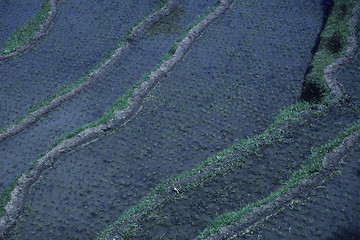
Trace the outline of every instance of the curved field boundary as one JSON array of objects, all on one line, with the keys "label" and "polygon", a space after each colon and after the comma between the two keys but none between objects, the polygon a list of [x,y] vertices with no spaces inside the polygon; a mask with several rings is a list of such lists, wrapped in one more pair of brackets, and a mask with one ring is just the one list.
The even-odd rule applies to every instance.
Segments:
[{"label": "curved field boundary", "polygon": [[[63,103],[70,100],[103,75],[113,66],[129,51],[130,47],[130,42],[123,42],[120,47],[116,49],[109,59],[100,65],[98,69],[92,72],[87,76],[85,81],[68,90],[65,90],[65,93],[61,94],[53,99],[44,106],[41,107],[30,113],[18,123],[15,124],[7,128],[0,133],[0,143],[7,140],[9,138],[26,129],[55,109]],[[126,37],[128,41],[134,40],[138,38],[143,34],[145,30],[160,19],[169,14],[174,9],[176,5],[178,0],[170,0],[166,5],[159,10],[154,13],[144,20],[138,25],[132,29],[131,33]]]},{"label": "curved field boundary", "polygon": [[222,0],[217,3],[217,7],[200,22],[188,31],[187,35],[177,44],[177,48],[172,57],[165,61],[154,71],[150,74],[147,80],[141,83],[140,87],[133,90],[132,94],[128,100],[128,106],[122,110],[114,110],[115,117],[108,122],[104,124],[86,129],[72,137],[62,141],[37,161],[31,169],[20,177],[15,187],[11,192],[10,196],[10,200],[4,208],[5,214],[0,220],[0,238],[4,238],[11,230],[25,208],[28,194],[31,187],[40,177],[44,172],[52,167],[59,158],[72,151],[77,147],[95,140],[103,135],[109,130],[113,130],[126,122],[140,109],[142,102],[148,94],[184,57],[191,47],[201,35],[203,31],[221,16],[221,15],[229,10],[230,6],[234,0]]},{"label": "curved field boundary", "polygon": [[347,64],[353,61],[355,57],[358,53],[360,49],[360,34],[359,36],[360,28],[360,1],[357,6],[353,9],[353,16],[350,21],[350,27],[353,31],[352,35],[348,39],[348,46],[345,55],[339,58],[327,66],[324,71],[324,78],[326,83],[330,90],[331,96],[334,98],[344,98],[346,93],[341,85],[338,81],[339,74],[343,67]]},{"label": "curved field boundary", "polygon": [[[327,177],[338,167],[340,162],[348,152],[350,148],[356,148],[360,141],[360,122],[346,131],[353,132],[350,136],[340,136],[341,141],[343,140],[342,145],[338,138],[320,150],[319,156],[323,153],[322,151],[327,152],[331,150],[323,159],[321,163],[314,163],[311,167],[315,169],[313,174],[309,174],[308,170],[300,170],[298,174],[311,175],[296,183],[298,179],[291,179],[280,188],[277,192],[273,193],[267,198],[251,204],[237,212],[232,213],[221,216],[214,221],[213,226],[205,230],[197,239],[225,239],[241,235],[264,220],[275,214],[285,207],[292,204],[298,198],[308,193],[317,186],[326,180]],[[324,71],[324,78],[331,92],[332,102],[342,101],[346,96],[340,85],[337,81],[339,73],[344,66],[352,61],[359,52],[360,14],[360,8],[358,4],[353,10],[353,16],[350,20],[350,27],[355,31],[348,38],[348,46],[345,54],[329,64]],[[309,157],[315,162],[317,155]],[[333,149],[335,144],[340,145]],[[291,188],[287,190],[284,188],[289,188],[289,184]]]},{"label": "curved field boundary", "polygon": [[[337,0],[333,0],[334,5],[329,16],[325,27],[321,34],[317,51],[314,55],[311,63],[308,67],[303,84],[301,99],[312,102],[320,102],[332,98],[342,98],[346,97],[341,85],[337,81],[337,75],[342,65],[351,60],[359,47],[358,36],[357,36],[351,32],[358,31],[359,17],[357,16],[359,11],[359,0],[347,0],[341,1]],[[330,68],[331,62],[333,64]]]},{"label": "curved field boundary", "polygon": [[[329,148],[334,148],[320,160],[319,166],[320,170],[310,173],[309,177],[304,178],[297,183],[297,180],[290,179],[286,184],[290,185],[289,189],[285,191],[282,189],[287,188],[285,185],[279,188],[277,192],[273,193],[267,198],[248,205],[239,212],[226,214],[216,219],[213,229],[208,229],[195,239],[205,239],[209,240],[222,239],[230,239],[243,234],[246,233],[249,228],[253,227],[273,215],[277,213],[283,208],[293,204],[297,199],[305,197],[307,195],[319,185],[323,183],[339,166],[339,165],[346,155],[348,153],[359,146],[360,142],[360,125],[358,122],[353,129],[347,129],[354,132],[345,137],[340,137],[342,142],[338,139],[324,146],[311,156],[312,160],[318,160],[316,155],[320,155]],[[228,225],[220,228],[216,225]],[[301,168],[298,173],[302,171],[308,171]],[[236,221],[237,223],[232,223],[228,221]],[[292,175],[296,177],[296,172]],[[338,145],[335,149],[334,145]]]},{"label": "curved field boundary", "polygon": [[0,61],[2,61],[10,59],[19,55],[25,52],[30,49],[30,47],[37,43],[38,41],[48,33],[53,22],[54,22],[57,11],[57,4],[58,0],[50,0],[50,10],[47,17],[44,21],[44,22],[39,25],[39,29],[34,35],[31,39],[30,39],[23,45],[18,47],[15,51],[8,53],[7,53],[0,55]]},{"label": "curved field boundary", "polygon": [[265,146],[269,146],[283,138],[288,130],[294,124],[305,119],[308,116],[322,111],[327,106],[323,105],[310,105],[306,103],[297,103],[278,114],[277,118],[271,126],[261,134],[249,139],[236,143],[232,146],[208,158],[197,167],[192,170],[165,180],[153,189],[142,199],[119,217],[119,219],[98,235],[97,240],[107,240],[127,238],[131,237],[131,233],[136,230],[138,225],[144,217],[160,207],[164,203],[170,199],[176,198],[178,194],[194,187],[195,187],[205,180],[210,179],[216,175],[224,172],[238,162],[243,161],[248,157],[254,154]]},{"label": "curved field boundary", "polygon": [[[305,117],[312,112],[320,111],[328,105],[338,103],[341,99],[336,97],[332,99],[325,98],[318,104],[307,104],[303,102],[299,102],[279,114],[277,120],[262,134],[237,144],[209,158],[196,168],[189,172],[168,179],[158,185],[145,197],[137,204],[121,215],[119,219],[98,236],[96,240],[103,240],[129,238],[134,230],[135,231],[142,218],[161,206],[164,202],[175,197],[178,192],[186,191],[186,189],[195,186],[205,178],[210,178],[214,175],[225,170],[237,161],[245,158],[259,149],[265,146],[270,145],[279,139],[283,137],[288,128],[291,128],[291,124]],[[355,51],[358,45],[354,45],[354,40],[350,40],[355,37],[360,28],[356,24],[359,18],[356,13],[350,21],[350,25],[356,32],[349,37],[349,43],[347,52],[351,51]],[[351,57],[354,57],[356,53],[353,55],[346,54],[348,61],[351,61]],[[219,239],[226,238],[226,236],[222,236],[214,239]],[[358,6],[353,12],[358,12]],[[328,87],[332,90],[332,85]],[[302,186],[298,185],[299,189]]]}]

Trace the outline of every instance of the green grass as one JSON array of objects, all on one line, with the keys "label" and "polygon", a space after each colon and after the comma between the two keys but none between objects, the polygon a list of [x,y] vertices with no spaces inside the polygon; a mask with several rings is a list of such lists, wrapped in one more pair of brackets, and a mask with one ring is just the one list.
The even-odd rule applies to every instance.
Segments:
[{"label": "green grass", "polygon": [[[117,49],[121,47],[128,42],[134,41],[131,35],[132,29],[136,28],[139,24],[151,14],[148,15],[138,20],[131,29],[127,31],[123,41],[122,41],[111,51],[107,54],[101,62],[100,62],[85,75],[78,80],[74,83],[70,85],[65,87],[54,95],[49,97],[33,106],[29,111],[14,122],[5,127],[0,130],[0,134],[4,132],[9,128],[19,123],[24,119],[30,116],[30,114],[47,105],[56,98],[68,93],[80,85],[88,80],[89,75],[97,70],[107,61],[111,58]],[[106,122],[111,119],[110,116],[114,116],[113,115],[110,108],[102,118],[94,122],[90,123],[85,126],[83,126],[76,130],[72,133],[67,134],[69,137],[74,136],[75,131],[78,131],[75,135],[81,131],[87,128],[97,126]],[[126,102],[127,105],[127,100],[130,96],[128,95],[133,92],[134,87],[133,89],[131,89],[114,104],[115,109],[122,109],[126,107],[120,107]],[[154,13],[169,2],[169,0],[161,0],[158,5],[158,9],[154,10]],[[60,139],[65,139],[63,135]]]},{"label": "green grass", "polygon": [[[76,135],[82,131],[88,128],[95,127],[106,123],[115,117],[114,111],[118,110],[122,110],[128,107],[128,102],[130,97],[132,96],[135,89],[140,87],[143,82],[147,81],[151,73],[157,70],[161,66],[160,62],[154,69],[149,72],[144,74],[139,81],[138,81],[129,89],[105,112],[102,117],[95,121],[82,126],[73,131],[66,134],[60,137],[55,141],[54,146],[58,145],[62,140],[68,139]],[[171,58],[175,52],[178,47],[178,43],[182,41],[186,36],[190,30],[200,22],[209,14],[216,9],[220,2],[221,1],[217,1],[214,6],[207,10],[206,14],[202,16],[195,22],[189,25],[186,30],[184,34],[178,38],[168,51],[166,55],[162,57],[162,60],[165,61]]]},{"label": "green grass", "polygon": [[[69,92],[78,86],[82,83],[86,81],[88,77],[88,75],[86,75],[84,76],[71,85],[65,87],[61,90],[55,95],[49,97],[33,106],[29,111],[14,122],[8,126],[4,127],[5,128],[0,129],[0,134],[4,132],[10,127],[19,123],[24,119],[30,116],[30,114],[47,105],[54,99],[63,95]],[[96,70],[98,69],[93,69],[95,70],[90,71],[90,73]]]},{"label": "green grass", "polygon": [[[1,194],[0,197],[0,218],[4,216],[5,214],[5,207],[10,200],[11,198],[11,193],[16,186],[20,177],[24,174],[27,174],[36,164],[36,160],[29,163],[30,166],[29,169],[18,175],[7,187]],[[40,157],[44,156],[44,153],[43,153],[39,155],[41,156]]]},{"label": "green grass", "polygon": [[302,99],[314,102],[319,102],[325,99],[330,99],[330,91],[325,82],[323,74],[326,67],[336,59],[345,54],[347,47],[347,40],[351,33],[349,26],[349,22],[352,15],[351,11],[356,6],[357,0],[343,0],[345,1],[335,0],[333,8],[323,32],[322,32],[318,50],[314,56],[311,65],[312,68],[310,73],[306,77],[302,94]]},{"label": "green grass", "polygon": [[40,26],[48,16],[48,12],[52,9],[51,8],[50,0],[45,0],[42,5],[41,8],[37,14],[32,17],[29,21],[22,26],[17,29],[16,30],[6,41],[3,46],[2,50],[0,52],[2,54],[7,54],[15,51],[20,47],[24,45],[31,39],[32,39],[39,30]]},{"label": "green grass", "polygon": [[[38,31],[40,26],[48,16],[48,12],[52,9],[51,8],[50,0],[45,0],[40,9],[38,13],[34,16],[26,23],[22,26],[17,29],[6,41],[3,46],[2,51],[1,49],[0,54],[7,54],[16,51],[20,47],[26,44],[29,40],[33,38]],[[155,11],[163,7],[167,4],[168,0],[160,0],[158,6],[158,7]],[[130,41],[133,39],[130,36],[131,31],[126,35],[125,40]],[[148,17],[147,16],[138,21],[135,25],[134,28],[139,25],[142,20]],[[104,62],[109,58],[105,58]],[[110,55],[110,58],[113,53],[113,51]]]},{"label": "green grass", "polygon": [[187,35],[190,30],[204,19],[208,15],[215,10],[220,3],[220,0],[217,0],[215,4],[211,7],[201,16],[199,18],[197,21],[192,23],[187,26],[186,30],[181,36],[177,38],[174,44],[172,44],[168,51],[168,53],[162,58],[164,62],[165,61],[171,58],[176,51],[178,47],[178,45]]},{"label": "green grass", "polygon": [[[57,139],[55,141],[53,145],[53,147],[54,147],[64,140],[73,137],[79,133],[85,130],[85,129],[95,127],[104,124],[108,122],[115,117],[114,112],[114,111],[118,110],[122,110],[129,106],[128,102],[130,97],[133,95],[134,90],[140,86],[143,82],[147,81],[152,71],[150,71],[142,76],[140,80],[138,81],[119,98],[118,98],[112,106],[106,110],[104,114],[98,119],[97,120],[84,125],[72,131],[61,136]],[[153,70],[154,72],[158,67],[158,66]]]},{"label": "green grass", "polygon": [[[278,127],[287,120],[292,121],[298,119],[302,112],[310,109],[311,104],[304,102],[298,102],[280,113],[272,124],[261,134],[249,139],[239,142],[238,141],[232,146],[212,156],[207,159],[197,167],[192,170],[165,180],[154,188],[148,195],[122,215],[118,220],[108,227],[105,231],[98,235],[96,239],[101,239],[106,236],[111,229],[119,223],[125,220],[131,220],[136,213],[145,213],[155,206],[159,204],[156,200],[157,195],[168,191],[171,184],[179,180],[186,178],[190,178],[204,171],[205,167],[212,165],[218,166],[219,168],[205,173],[207,179],[220,172],[226,170],[227,167],[221,164],[221,160],[226,156],[230,156],[236,151],[240,149],[246,149],[245,157],[255,153],[260,146],[270,145],[277,139],[282,137],[283,133]],[[344,53],[344,46],[340,52],[335,53],[330,49],[332,48],[330,39],[334,36],[340,34],[340,40],[350,35],[348,28],[348,24],[350,16],[341,14],[342,9],[341,4],[345,4],[349,8],[355,4],[355,0],[351,0],[344,2],[336,1],[333,13],[328,20],[328,24],[323,33],[318,53],[316,54],[312,63],[313,69],[306,79],[307,83],[314,83],[319,88],[322,95],[321,99],[325,104],[326,98],[329,94],[329,90],[322,79],[324,69],[328,64],[339,56]],[[345,131],[333,141],[324,145],[313,152],[308,161],[299,171],[295,172],[287,182],[275,192],[268,197],[251,204],[237,212],[229,213],[221,216],[215,219],[211,227],[200,235],[199,239],[217,231],[223,226],[236,222],[242,216],[249,213],[253,207],[265,204],[273,200],[298,183],[302,179],[316,173],[320,170],[322,157],[341,143],[343,138],[360,129],[360,123],[358,123]],[[87,128],[97,126],[105,123],[114,117],[114,111],[123,109],[128,106],[128,101],[135,89],[148,79],[150,73],[147,73],[130,89],[107,110],[100,119],[91,123],[85,125],[63,136],[56,141],[55,145],[64,140],[73,136]],[[11,184],[8,189],[2,195],[0,205],[0,217],[3,210],[3,208],[10,198],[10,193],[15,185]],[[186,36],[183,34],[170,49],[164,59],[170,58],[177,49],[177,44]],[[182,189],[190,188],[197,186],[200,182],[188,182]],[[136,224],[132,224],[132,229],[137,228]],[[70,91],[73,87],[69,87],[66,91]],[[49,102],[51,100],[46,100],[43,105]],[[343,41],[340,41],[341,44],[347,44]],[[320,106],[326,107],[326,104]],[[237,162],[242,159],[236,159]],[[128,231],[126,235],[131,234]]]},{"label": "green grass", "polygon": [[[63,135],[56,139],[52,146],[54,147],[64,140],[68,139],[76,135],[84,130],[89,128],[98,126],[106,123],[114,117],[114,111],[123,109],[127,107],[129,98],[133,95],[134,90],[140,86],[142,82],[147,81],[152,71],[144,74],[139,81],[134,84],[132,88],[128,89],[126,93],[121,96],[99,119],[90,123],[84,125],[70,132]],[[0,198],[0,218],[4,213],[4,209],[3,209],[10,198],[10,194],[16,185],[17,179],[12,183],[8,187],[3,193]],[[48,104],[52,100],[48,100],[43,102],[44,105]],[[37,163],[34,161],[29,165],[31,165],[30,169]],[[154,68],[154,72],[159,66],[159,65]],[[40,158],[41,157],[45,154],[41,154]]]},{"label": "green grass", "polygon": [[16,177],[14,181],[10,183],[6,189],[4,190],[0,196],[0,217],[1,217],[5,215],[5,209],[4,209],[7,203],[10,201],[11,197],[11,193],[12,191],[15,187],[20,177],[19,175],[18,177]]},{"label": "green grass", "polygon": [[[202,182],[212,178],[214,176],[225,171],[234,164],[253,154],[260,149],[260,147],[273,144],[275,140],[283,137],[284,132],[278,129],[285,121],[297,121],[301,113],[310,109],[311,105],[305,102],[298,102],[289,107],[278,114],[273,124],[272,124],[261,134],[249,139],[240,142],[238,141],[233,145],[210,157],[195,168],[190,171],[171,177],[163,181],[150,191],[150,193],[123,214],[112,224],[105,230],[96,237],[96,240],[101,240],[118,224],[124,221],[130,221],[130,226],[126,229],[123,237],[130,236],[138,227],[132,218],[138,214],[146,214],[154,208],[162,204],[158,201],[157,196],[168,192],[175,183],[183,179],[190,179],[200,174],[205,174],[200,181],[188,181],[183,185],[181,187],[181,191],[196,187]],[[224,157],[231,156],[240,149],[245,149],[245,156],[241,159],[232,159],[231,165],[224,165],[222,161]],[[211,165],[216,166],[215,169],[205,172],[204,169]]]},{"label": "green grass", "polygon": [[360,119],[358,122],[345,130],[337,136],[334,140],[319,147],[311,153],[307,161],[299,170],[294,172],[290,177],[289,180],[282,184],[276,191],[271,193],[268,197],[249,204],[245,207],[238,211],[224,214],[214,219],[211,225],[195,239],[199,240],[203,239],[215,233],[219,232],[222,227],[233,224],[240,221],[242,217],[248,214],[256,207],[264,205],[273,201],[278,197],[280,197],[291,188],[297,186],[301,180],[312,176],[318,174],[318,172],[322,170],[321,164],[326,154],[327,154],[337,147],[343,143],[344,138],[350,135],[356,131],[360,131]]},{"label": "green grass", "polygon": [[[221,172],[226,170],[226,166],[221,164],[221,159],[232,154],[241,148],[246,149],[244,157],[254,154],[261,146],[271,145],[277,138],[281,138],[282,132],[278,127],[287,120],[292,121],[297,119],[303,111],[309,110],[312,104],[304,102],[298,102],[280,113],[272,124],[261,134],[249,139],[236,143],[232,146],[207,159],[197,167],[192,170],[165,180],[150,192],[147,196],[125,213],[102,233],[95,238],[99,240],[106,236],[114,226],[126,220],[130,222],[130,227],[126,228],[123,237],[126,238],[138,227],[136,223],[131,221],[132,217],[137,214],[145,214],[154,207],[162,204],[156,201],[156,195],[168,191],[170,186],[177,181],[186,178],[190,179],[197,174],[201,174],[206,167],[212,165],[219,167],[214,171],[207,172],[202,180],[203,181]],[[277,191],[273,193],[267,198],[251,204],[237,212],[226,214],[215,219],[211,227],[198,237],[199,239],[219,230],[223,226],[233,223],[242,216],[249,213],[254,207],[270,202],[290,188],[296,186],[300,180],[313,174],[320,170],[320,162],[325,154],[340,144],[343,138],[359,128],[359,123],[343,133],[336,139],[330,143],[322,146],[315,151],[301,170],[294,172],[291,178]],[[318,107],[325,109],[328,102],[329,91],[325,83],[322,78],[324,68],[346,50],[343,48],[341,53],[324,52],[331,47],[327,42],[328,34],[331,34],[332,29],[348,28],[348,23],[351,16],[337,16],[341,10],[340,3],[336,2],[333,12],[336,16],[331,15],[326,28],[323,33],[320,49],[312,63],[313,71],[308,75],[307,82],[314,83],[316,87],[320,88],[322,104]],[[169,58],[176,52],[178,41],[170,48],[165,60]],[[182,191],[188,188],[195,187],[200,183],[188,181],[185,186],[181,186]],[[346,39],[350,35],[349,31],[341,32]],[[333,22],[339,21],[340,18],[342,24],[337,25]],[[345,4],[355,3],[354,0]],[[343,46],[346,46],[346,42],[342,42]],[[241,159],[237,159],[234,161],[241,161]]]},{"label": "green grass", "polygon": [[[156,70],[160,65],[158,65],[153,70],[148,73],[145,73],[138,82],[137,82],[124,94],[102,115],[102,117],[97,120],[82,126],[73,131],[68,133],[61,136],[54,142],[53,147],[57,145],[62,141],[70,138],[76,135],[82,131],[88,128],[95,127],[105,123],[114,118],[114,111],[123,109],[127,107],[129,98],[133,95],[134,89],[139,87],[142,82],[146,81],[149,77],[151,72]],[[52,100],[69,92],[79,85],[87,80],[89,74],[99,69],[101,65],[111,58],[116,49],[115,49],[100,63],[91,70],[90,73],[81,78],[73,84],[66,87],[60,91],[55,95],[41,102],[35,106],[26,114],[14,123],[12,125],[18,124],[23,119],[29,116],[33,112],[39,109],[44,106],[48,105]],[[10,199],[11,192],[15,187],[18,180],[21,175],[19,175],[3,192],[0,197],[0,218],[5,214],[4,208]],[[159,8],[168,2],[168,0],[162,0],[159,4]],[[36,160],[30,164],[30,169],[36,164]],[[0,133],[4,132],[9,126],[2,129],[1,128]],[[122,47],[120,46],[126,42],[121,42],[117,48]],[[139,23],[134,26],[135,28]],[[41,154],[42,157],[45,154]],[[25,173],[30,170],[26,170]]]}]

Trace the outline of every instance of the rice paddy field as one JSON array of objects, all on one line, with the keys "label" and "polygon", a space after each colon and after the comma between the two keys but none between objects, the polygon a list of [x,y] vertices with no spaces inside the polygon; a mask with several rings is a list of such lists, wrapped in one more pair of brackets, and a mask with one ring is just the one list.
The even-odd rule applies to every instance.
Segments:
[{"label": "rice paddy field", "polygon": [[[360,161],[360,85],[359,50],[360,2],[355,0],[300,0],[296,1],[234,0],[111,0],[95,1],[75,0],[7,1],[0,2],[0,117],[0,239],[18,240],[29,239],[91,239],[95,240],[138,239],[360,239]],[[50,19],[50,28],[42,38],[33,38],[45,19]],[[20,51],[19,40],[30,43],[26,51]],[[56,9],[55,18],[51,18],[50,6]]]}]

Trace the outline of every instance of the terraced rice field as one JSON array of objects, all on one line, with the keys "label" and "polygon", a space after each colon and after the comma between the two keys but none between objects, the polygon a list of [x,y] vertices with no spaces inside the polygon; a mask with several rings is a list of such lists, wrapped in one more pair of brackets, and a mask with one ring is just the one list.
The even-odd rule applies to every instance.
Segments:
[{"label": "terraced rice field", "polygon": [[360,137],[359,34],[360,18],[359,1],[352,0],[316,1],[215,0],[199,1],[192,0],[74,1],[45,0],[39,1],[1,2],[0,54],[0,239],[284,239],[356,239],[360,237],[359,200],[359,157]]}]

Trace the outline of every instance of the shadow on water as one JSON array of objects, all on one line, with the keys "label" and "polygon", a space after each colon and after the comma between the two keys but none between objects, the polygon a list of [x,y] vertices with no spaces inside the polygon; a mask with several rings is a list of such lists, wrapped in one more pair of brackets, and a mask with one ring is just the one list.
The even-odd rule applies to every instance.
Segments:
[{"label": "shadow on water", "polygon": [[320,40],[320,38],[321,34],[324,29],[327,22],[327,20],[329,16],[334,5],[334,1],[332,0],[324,0],[322,4],[323,8],[323,12],[322,25],[320,31],[317,36],[314,47],[312,48],[311,52],[313,55],[317,52]]},{"label": "shadow on water", "polygon": [[182,30],[181,25],[181,21],[180,21],[183,16],[185,12],[185,9],[178,6],[177,6],[170,15],[167,16],[160,20],[156,23],[150,27],[149,32],[147,36],[152,37],[157,35],[162,34],[166,36],[177,34],[180,34]]},{"label": "shadow on water", "polygon": [[[311,63],[315,54],[318,50],[320,41],[320,37],[324,29],[327,22],[327,20],[331,12],[334,5],[334,1],[332,0],[325,0],[322,2],[323,10],[322,25],[316,39],[315,44],[311,51],[312,57],[312,58],[305,72],[303,80],[304,79],[306,79],[307,75],[311,72],[313,67]],[[310,83],[309,83],[305,81],[303,83],[303,88],[301,94],[300,99],[310,102],[314,102],[315,103],[320,102],[322,98],[322,94],[323,94],[321,89],[318,85]]]}]

